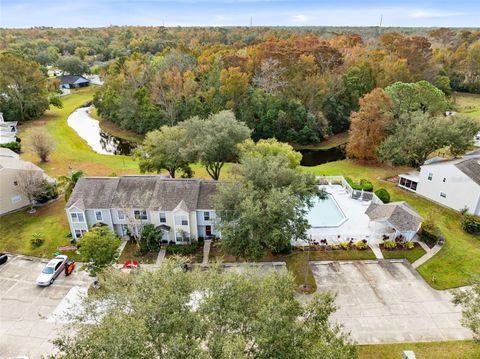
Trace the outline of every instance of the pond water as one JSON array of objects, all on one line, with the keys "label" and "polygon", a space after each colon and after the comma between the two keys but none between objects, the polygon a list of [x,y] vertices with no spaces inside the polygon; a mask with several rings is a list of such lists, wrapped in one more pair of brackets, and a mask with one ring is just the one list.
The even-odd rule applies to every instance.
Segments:
[{"label": "pond water", "polygon": [[325,163],[344,159],[346,158],[345,151],[345,145],[340,145],[342,146],[335,147],[325,150],[299,150],[303,157],[302,158],[301,165],[306,166],[316,166]]},{"label": "pond water", "polygon": [[133,143],[106,133],[100,128],[99,121],[90,116],[89,112],[92,107],[88,106],[79,108],[72,113],[70,115],[67,120],[68,125],[75,130],[78,135],[85,140],[92,149],[99,154],[122,155],[130,155],[136,145]]}]

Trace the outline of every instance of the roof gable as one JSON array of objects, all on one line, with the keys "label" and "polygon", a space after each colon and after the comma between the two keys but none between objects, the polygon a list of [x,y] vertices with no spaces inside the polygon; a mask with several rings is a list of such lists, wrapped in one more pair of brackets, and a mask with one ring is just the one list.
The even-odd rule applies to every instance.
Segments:
[{"label": "roof gable", "polygon": [[477,184],[480,185],[480,165],[479,161],[480,161],[478,158],[469,158],[471,159],[467,159],[455,164],[456,169],[457,168]]}]

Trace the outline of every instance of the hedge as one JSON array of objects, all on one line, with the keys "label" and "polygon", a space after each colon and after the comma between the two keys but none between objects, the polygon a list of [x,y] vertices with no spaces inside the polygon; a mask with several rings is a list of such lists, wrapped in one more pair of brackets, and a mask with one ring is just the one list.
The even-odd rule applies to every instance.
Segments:
[{"label": "hedge", "polygon": [[377,197],[384,203],[389,203],[391,198],[390,194],[389,193],[386,189],[382,188],[380,188],[374,192]]},{"label": "hedge", "polygon": [[369,180],[363,179],[362,179],[358,182],[354,182],[351,178],[347,177],[345,177],[345,179],[350,186],[355,190],[362,190],[370,192],[374,191],[373,190],[373,185]]}]

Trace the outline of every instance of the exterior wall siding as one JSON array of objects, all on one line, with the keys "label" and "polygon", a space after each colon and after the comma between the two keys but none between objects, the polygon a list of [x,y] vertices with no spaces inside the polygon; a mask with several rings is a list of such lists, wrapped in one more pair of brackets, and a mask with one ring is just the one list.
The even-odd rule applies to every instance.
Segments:
[{"label": "exterior wall siding", "polygon": [[[150,223],[156,226],[163,224],[171,227],[164,239],[169,241],[176,241],[176,231],[183,230],[189,233],[192,240],[196,241],[199,236],[205,237],[205,226],[209,224],[212,228],[212,235],[218,236],[219,235],[214,226],[215,212],[210,209],[211,220],[205,221],[203,211],[192,211],[188,213],[182,210],[174,212],[170,211],[153,211],[147,210],[147,219],[143,223]],[[77,208],[73,207],[66,210],[69,223],[72,235],[75,239],[75,230],[87,230],[97,223],[101,222],[108,225],[117,235],[123,236],[122,225],[128,225],[130,221],[127,218],[133,218],[133,208],[128,211],[124,208],[125,219],[118,219],[118,209],[114,208],[110,209],[87,209],[83,211]],[[84,214],[85,222],[81,223],[73,223],[70,214],[73,212],[79,212]],[[188,226],[175,225],[175,215],[186,215],[188,219]],[[97,221],[95,211],[102,211],[102,221]],[[160,212],[165,213],[166,223],[160,223]]]},{"label": "exterior wall siding", "polygon": [[[419,182],[416,193],[455,210],[459,211],[467,207],[470,213],[475,214],[479,207],[480,197],[480,186],[468,177],[453,165],[438,165],[422,166],[419,177]],[[431,180],[429,180],[429,174],[433,174]],[[441,194],[446,195],[443,198]]]}]

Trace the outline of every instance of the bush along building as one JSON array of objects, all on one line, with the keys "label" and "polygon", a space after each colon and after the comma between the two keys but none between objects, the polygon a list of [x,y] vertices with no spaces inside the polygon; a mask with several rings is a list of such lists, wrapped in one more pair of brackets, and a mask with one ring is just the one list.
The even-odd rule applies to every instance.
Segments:
[{"label": "bush along building", "polygon": [[84,177],[79,180],[66,206],[67,215],[73,239],[78,239],[93,226],[99,224],[107,225],[118,235],[123,237],[132,234],[140,234],[143,227],[146,223],[152,223],[164,233],[162,241],[180,244],[189,243],[200,238],[219,238],[219,233],[215,227],[215,212],[211,203],[212,196],[216,190],[217,182],[197,179],[172,179],[159,176],[137,176],[105,177]]}]

